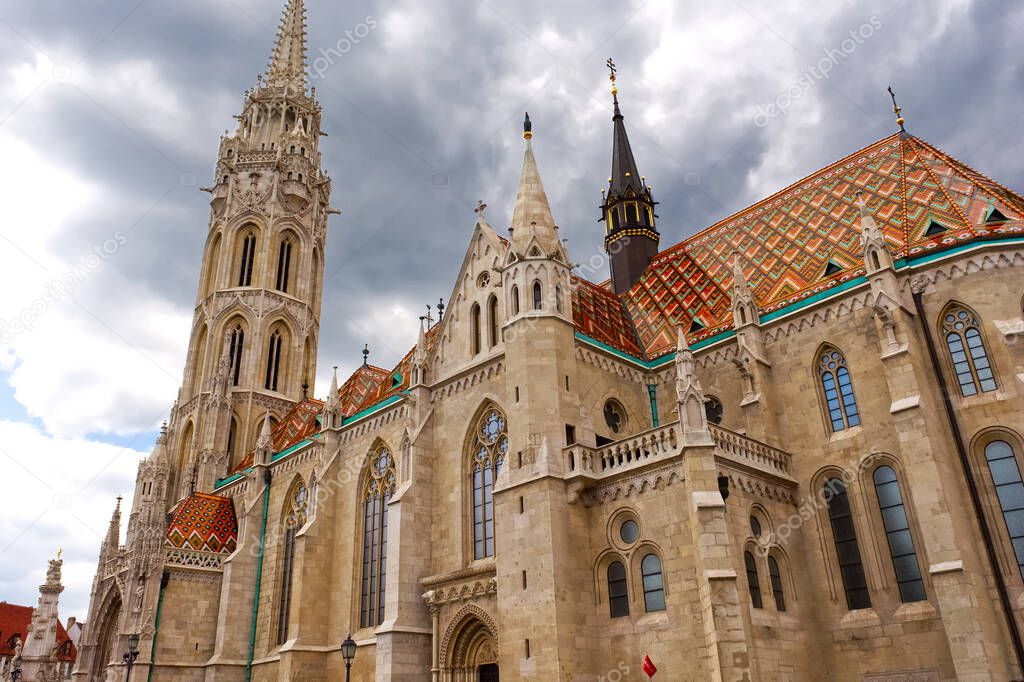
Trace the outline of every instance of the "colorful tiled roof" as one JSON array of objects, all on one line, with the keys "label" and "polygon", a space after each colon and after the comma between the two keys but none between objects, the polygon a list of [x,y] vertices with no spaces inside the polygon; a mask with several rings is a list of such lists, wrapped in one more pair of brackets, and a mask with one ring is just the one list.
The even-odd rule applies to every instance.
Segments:
[{"label": "colorful tiled roof", "polygon": [[350,416],[358,411],[360,405],[364,403],[370,395],[374,395],[380,385],[390,374],[388,370],[368,364],[363,364],[343,383],[339,390],[339,399],[343,416]]},{"label": "colorful tiled roof", "polygon": [[173,518],[166,532],[165,545],[171,547],[229,554],[236,549],[237,539],[237,521],[233,503],[230,498],[201,493],[194,493],[179,503],[173,511]]},{"label": "colorful tiled roof", "polygon": [[658,254],[638,282],[621,297],[644,351],[638,354],[626,334],[596,335],[586,330],[620,326],[621,320],[613,306],[591,309],[574,301],[574,319],[578,330],[637,357],[655,358],[674,349],[676,326],[683,323],[696,341],[732,327],[729,293],[732,286],[732,260],[739,252],[748,281],[763,312],[773,311],[863,274],[858,208],[855,195],[860,191],[896,257],[913,256],[977,239],[1024,233],[1024,199],[919,138],[899,133],[881,140],[821,170]]},{"label": "colorful tiled roof", "polygon": [[572,282],[572,304],[574,321],[578,331],[599,341],[639,357],[645,354],[640,345],[631,319],[623,301],[608,289],[574,276]]},{"label": "colorful tiled roof", "polygon": [[[13,657],[15,653],[13,646],[15,634],[21,640],[23,647],[26,640],[27,634],[31,626],[33,607],[24,606],[0,602],[0,657]],[[77,649],[67,633],[63,624],[58,619],[56,638],[58,659],[62,661],[73,662],[77,659]]]},{"label": "colorful tiled roof", "polygon": [[[314,399],[308,398],[294,405],[289,412],[274,428],[271,434],[272,448],[273,453],[281,452],[291,447],[320,431],[320,425],[317,419],[323,410],[324,402]],[[245,470],[254,463],[254,450],[250,450],[230,473],[235,473]]]}]

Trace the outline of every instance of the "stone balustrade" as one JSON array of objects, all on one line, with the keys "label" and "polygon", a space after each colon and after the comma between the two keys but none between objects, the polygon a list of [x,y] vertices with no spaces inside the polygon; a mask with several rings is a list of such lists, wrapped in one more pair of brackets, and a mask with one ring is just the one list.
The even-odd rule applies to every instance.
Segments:
[{"label": "stone balustrade", "polygon": [[[678,421],[650,429],[601,447],[592,447],[580,444],[571,445],[563,449],[567,475],[600,478],[615,476],[623,472],[639,468],[653,462],[666,460],[683,453],[681,428]],[[710,425],[710,431],[717,447],[717,455],[725,460],[757,470],[788,478],[790,455],[784,451],[717,425]]]}]

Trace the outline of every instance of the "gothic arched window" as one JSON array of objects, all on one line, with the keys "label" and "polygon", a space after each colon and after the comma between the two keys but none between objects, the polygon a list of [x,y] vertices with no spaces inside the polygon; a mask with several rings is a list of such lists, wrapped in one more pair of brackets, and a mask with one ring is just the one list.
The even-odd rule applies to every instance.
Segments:
[{"label": "gothic arched window", "polygon": [[849,610],[868,608],[871,606],[871,602],[853,520],[853,516],[845,484],[841,479],[833,478],[825,483],[824,494],[827,501],[828,513],[836,547],[838,562]]},{"label": "gothic arched window", "polygon": [[1020,572],[1024,577],[1024,483],[1014,450],[1008,441],[1001,440],[993,440],[984,448],[984,455],[990,472],[1006,527]]},{"label": "gothic arched window", "polygon": [[476,355],[481,351],[481,310],[479,304],[475,303],[471,306],[470,315],[470,346],[471,354]]},{"label": "gothic arched window", "polygon": [[767,560],[770,580],[775,605],[778,612],[785,612],[786,608],[780,568],[778,562],[774,556],[768,556]]},{"label": "gothic arched window", "polygon": [[488,343],[491,348],[498,344],[499,336],[498,303],[496,296],[492,295],[488,301],[488,326],[489,332]]},{"label": "gothic arched window", "polygon": [[503,413],[495,407],[486,410],[476,426],[472,446],[472,484],[474,559],[480,559],[495,555],[495,544],[493,502],[493,484],[507,455],[509,445],[506,419]]},{"label": "gothic arched window", "polygon": [[916,553],[902,496],[895,471],[892,467],[883,465],[876,468],[873,474],[875,489],[902,602],[922,601],[926,598],[922,576]]},{"label": "gothic arched window", "polygon": [[948,306],[942,317],[942,330],[961,392],[964,397],[972,396],[980,392],[987,392],[995,390],[997,386],[981,331],[980,322],[975,314],[962,306],[955,304]]},{"label": "gothic arched window", "polygon": [[290,263],[292,252],[292,241],[290,237],[285,236],[280,243],[278,265],[276,283],[276,289],[282,292],[288,293],[290,270]]},{"label": "gothic arched window", "polygon": [[240,370],[242,362],[244,342],[244,330],[240,324],[236,324],[231,332],[229,347],[230,368],[229,371],[232,385],[237,386],[239,383]]},{"label": "gothic arched window", "polygon": [[610,614],[612,618],[624,617],[629,615],[628,591],[628,584],[625,567],[622,562],[616,561],[609,564],[607,571],[607,582],[609,598]]},{"label": "gothic arched window", "polygon": [[555,295],[556,309],[559,313],[563,312],[562,291],[560,285],[556,285],[555,290]]},{"label": "gothic arched window", "polygon": [[279,379],[282,350],[282,336],[280,331],[275,330],[271,335],[268,345],[265,385],[266,390],[277,391]]},{"label": "gothic arched window", "polygon": [[533,308],[536,310],[542,310],[542,289],[541,285],[539,281],[535,281],[533,285]]},{"label": "gothic arched window", "polygon": [[396,474],[393,456],[387,447],[381,446],[373,453],[363,493],[363,534],[360,627],[370,627],[378,625],[383,621],[386,574],[388,512],[387,506],[396,484]]},{"label": "gothic arched window", "polygon": [[281,575],[278,605],[277,632],[277,644],[282,644],[287,641],[292,589],[296,533],[305,524],[307,508],[307,489],[300,479],[293,486],[288,498],[289,505],[284,518],[284,533],[282,551]]},{"label": "gothic arched window", "polygon": [[652,553],[645,556],[641,563],[642,578],[644,594],[645,610],[648,612],[661,611],[665,610],[665,599],[661,560],[657,555]]},{"label": "gothic arched window", "polygon": [[845,358],[839,350],[830,346],[824,350],[819,357],[818,371],[832,430],[837,432],[860,424],[859,413],[854,396],[850,375]]},{"label": "gothic arched window", "polygon": [[256,247],[256,236],[254,232],[249,232],[243,237],[240,259],[238,286],[250,286],[252,281],[252,276]]},{"label": "gothic arched window", "polygon": [[511,298],[512,314],[515,315],[519,314],[520,310],[519,289],[517,285],[513,285],[511,291]]},{"label": "gothic arched window", "polygon": [[763,608],[762,596],[760,591],[759,576],[755,560],[750,551],[744,551],[744,562],[749,592],[753,608],[758,609]]}]

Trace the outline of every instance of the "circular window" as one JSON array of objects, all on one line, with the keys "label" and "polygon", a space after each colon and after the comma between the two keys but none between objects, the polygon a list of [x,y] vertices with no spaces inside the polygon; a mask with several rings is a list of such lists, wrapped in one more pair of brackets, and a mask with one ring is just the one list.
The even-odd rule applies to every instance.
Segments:
[{"label": "circular window", "polygon": [[490,275],[488,271],[484,271],[478,276],[477,281],[477,285],[481,288],[487,287],[490,283]]},{"label": "circular window", "polygon": [[754,537],[759,539],[761,537],[762,531],[761,525],[759,520],[754,516],[750,516],[750,525],[751,531]]},{"label": "circular window", "polygon": [[604,416],[606,424],[613,434],[617,434],[624,431],[626,423],[626,414],[624,409],[621,404],[614,400],[609,400],[605,403],[604,410]]},{"label": "circular window", "polygon": [[709,396],[705,401],[704,405],[706,418],[709,423],[716,424],[720,424],[723,416],[723,406],[720,400],[713,396]]},{"label": "circular window", "polygon": [[639,536],[639,528],[637,523],[634,520],[630,519],[622,523],[620,527],[620,537],[625,544],[632,544],[636,542]]}]

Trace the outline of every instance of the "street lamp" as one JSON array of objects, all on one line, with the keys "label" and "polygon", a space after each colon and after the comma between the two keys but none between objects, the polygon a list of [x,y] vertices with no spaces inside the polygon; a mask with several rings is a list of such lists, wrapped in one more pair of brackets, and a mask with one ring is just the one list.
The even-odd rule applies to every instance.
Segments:
[{"label": "street lamp", "polygon": [[356,643],[349,634],[341,645],[342,654],[345,661],[346,669],[346,682],[350,682],[350,670],[352,661],[355,656],[357,647]]},{"label": "street lamp", "polygon": [[130,680],[132,668],[139,654],[138,650],[139,640],[140,638],[138,634],[132,634],[128,640],[128,647],[129,651],[123,654],[123,659],[127,667],[126,672],[125,682],[129,682]]}]

